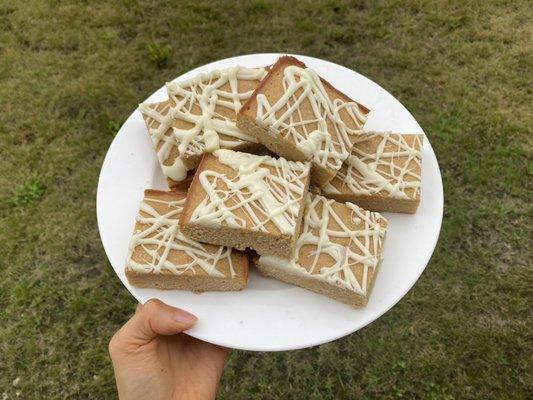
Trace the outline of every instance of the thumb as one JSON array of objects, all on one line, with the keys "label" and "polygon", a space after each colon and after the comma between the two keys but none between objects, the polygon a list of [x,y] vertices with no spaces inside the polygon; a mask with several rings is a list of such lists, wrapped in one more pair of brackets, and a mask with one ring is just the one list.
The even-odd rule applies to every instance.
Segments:
[{"label": "thumb", "polygon": [[118,341],[126,346],[136,345],[141,346],[146,344],[159,335],[173,335],[184,331],[190,328],[196,323],[197,319],[195,316],[185,311],[168,305],[156,299],[151,299],[143,305],[140,305],[134,315],[117,333]]}]

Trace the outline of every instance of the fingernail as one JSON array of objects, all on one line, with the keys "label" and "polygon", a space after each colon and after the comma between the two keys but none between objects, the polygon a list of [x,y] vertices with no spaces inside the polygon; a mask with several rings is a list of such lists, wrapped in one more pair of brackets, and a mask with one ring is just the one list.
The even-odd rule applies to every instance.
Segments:
[{"label": "fingernail", "polygon": [[193,323],[197,321],[197,317],[192,314],[180,309],[176,311],[174,319],[179,323],[187,323],[185,324]]}]

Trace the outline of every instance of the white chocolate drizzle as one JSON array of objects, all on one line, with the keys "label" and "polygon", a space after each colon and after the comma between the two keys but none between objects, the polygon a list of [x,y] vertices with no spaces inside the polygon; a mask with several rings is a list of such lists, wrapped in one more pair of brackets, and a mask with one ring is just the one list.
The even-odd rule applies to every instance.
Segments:
[{"label": "white chocolate drizzle", "polygon": [[[173,126],[174,133],[179,143],[179,155],[188,155],[214,151],[219,148],[233,148],[244,141],[257,142],[254,138],[239,130],[236,126],[235,117],[231,120],[215,111],[217,106],[224,107],[232,111],[236,115],[244,102],[252,95],[253,91],[239,92],[239,80],[260,81],[266,74],[266,70],[262,68],[247,68],[238,66],[222,70],[215,70],[208,74],[201,74],[191,79],[181,82],[172,81],[166,84],[168,95],[175,105],[172,110],[174,117],[193,124],[190,129],[181,129]],[[200,107],[201,113],[194,112],[193,106]],[[229,84],[231,91],[226,91],[222,87]],[[227,136],[227,140],[220,138],[221,134]]]},{"label": "white chocolate drizzle", "polygon": [[[302,206],[304,193],[310,170],[310,163],[288,161],[282,158],[276,159],[269,156],[260,156],[228,150],[218,150],[213,153],[221,164],[228,166],[237,172],[237,176],[229,178],[226,174],[213,170],[203,170],[198,177],[206,195],[191,215],[190,222],[211,226],[219,226],[223,224],[229,227],[249,229],[253,231],[268,232],[267,222],[273,223],[280,233],[290,235],[294,234],[297,220]],[[237,215],[240,209],[241,216]]]},{"label": "white chocolate drizzle", "polygon": [[[210,250],[203,244],[188,238],[181,233],[178,223],[186,198],[174,201],[168,201],[149,197],[145,197],[142,203],[136,221],[141,224],[149,226],[143,230],[136,230],[133,235],[130,244],[125,268],[144,273],[160,273],[165,270],[180,275],[188,271],[195,275],[200,268],[211,277],[225,278],[225,274],[217,268],[222,260],[227,259],[229,267],[229,277],[233,278],[236,274],[232,261],[232,249],[224,246],[216,246],[216,251]],[[189,261],[182,264],[174,264],[170,259],[171,252],[183,252]],[[150,260],[142,263],[133,260],[133,252],[140,246],[143,252]],[[162,215],[153,207],[154,203],[161,203],[170,210]]]},{"label": "white chocolate drizzle", "polygon": [[[260,256],[259,263],[264,266],[280,269],[289,273],[326,282],[333,285],[356,292],[361,295],[366,295],[370,283],[368,275],[369,270],[376,268],[380,262],[382,246],[386,231],[379,222],[387,222],[380,214],[364,210],[353,204],[347,202],[341,206],[349,208],[351,218],[347,221],[337,214],[333,207],[334,201],[321,196],[308,194],[306,200],[307,204],[302,231],[296,245],[295,255],[292,260],[287,260],[273,256]],[[302,248],[312,246],[312,250],[308,254],[312,261],[303,266]],[[357,268],[362,268],[362,276],[359,280],[355,272]],[[323,255],[327,255],[332,261],[325,264]],[[344,242],[349,238],[348,244]]]},{"label": "white chocolate drizzle", "polygon": [[[264,93],[257,94],[257,110],[256,121],[262,126],[266,127],[273,136],[281,135],[285,139],[291,139],[302,153],[310,160],[323,167],[338,170],[349,154],[353,141],[366,121],[366,117],[361,111],[358,104],[354,102],[347,102],[339,98],[332,100],[324,87],[320,78],[313,70],[292,65],[285,68],[283,82],[284,94],[271,105]],[[300,105],[305,101],[310,104],[314,117],[305,121]],[[347,122],[340,117],[341,110],[345,110],[349,119],[353,121],[353,127],[348,126]]]},{"label": "white chocolate drizzle", "polygon": [[[352,194],[370,196],[381,192],[386,193],[388,197],[402,199],[415,199],[419,197],[421,180],[421,151],[423,135],[405,135],[388,132],[378,133],[364,133],[358,137],[350,155],[345,162],[346,172],[343,167],[333,179],[323,189],[323,194],[340,194],[340,189],[346,187]],[[370,152],[364,144],[376,138],[380,138],[379,144],[372,147]],[[411,144],[405,139],[409,136],[415,137]]]},{"label": "white chocolate drizzle", "polygon": [[[158,103],[154,104],[141,103],[138,109],[152,120],[148,127],[154,146],[157,150],[158,158],[166,176],[175,181],[180,181],[186,178],[187,167],[182,159],[190,156],[201,155],[206,152],[211,152],[219,148],[234,148],[247,142],[257,142],[254,138],[240,131],[236,126],[236,115],[244,101],[250,97],[254,90],[239,91],[239,81],[260,81],[266,74],[266,70],[262,68],[247,68],[238,66],[222,70],[215,70],[207,74],[201,74],[191,79],[180,82],[173,81],[166,84],[167,91],[170,98],[170,105],[159,110]],[[230,111],[231,117],[225,116],[217,112],[217,107],[224,107]],[[169,162],[170,153],[173,147],[177,148],[177,155],[173,161]],[[185,122],[188,127],[184,129],[174,122],[178,120]],[[159,122],[157,129],[153,121]],[[229,86],[230,90],[226,90],[223,86]],[[163,144],[157,149],[162,140]]]},{"label": "white chocolate drizzle", "polygon": [[[177,141],[170,129],[173,122],[171,108],[169,102],[166,102],[153,104],[143,103],[139,104],[139,110],[148,117],[147,126],[154,149],[156,149],[158,159],[164,174],[171,179],[178,182],[184,180],[187,175],[187,169],[181,158],[177,157],[171,158],[172,149],[177,146]],[[160,124],[156,127],[156,123]]]}]

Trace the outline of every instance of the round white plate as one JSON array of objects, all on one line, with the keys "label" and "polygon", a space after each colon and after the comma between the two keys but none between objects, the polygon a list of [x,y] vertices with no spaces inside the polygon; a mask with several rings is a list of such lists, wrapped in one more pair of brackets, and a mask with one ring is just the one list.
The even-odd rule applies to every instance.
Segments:
[{"label": "round white plate", "polygon": [[[389,220],[389,228],[384,246],[384,259],[368,304],[365,308],[357,310],[318,294],[274,280],[262,277],[252,267],[247,288],[240,292],[210,292],[198,294],[182,291],[169,291],[136,288],[129,284],[124,273],[125,258],[139,205],[146,188],[167,189],[166,182],[159,166],[140,113],[136,109],[120,129],[109,149],[102,167],[97,190],[97,216],[101,239],[108,257],[116,273],[128,290],[142,303],[151,298],[157,298],[168,304],[188,310],[199,317],[199,323],[187,333],[202,340],[232,348],[261,351],[277,351],[303,348],[328,342],[349,334],[363,327],[382,315],[399,301],[413,285],[426,267],[438,239],[443,213],[443,193],[441,177],[436,157],[428,140],[424,140],[422,176],[422,200],[416,215],[384,214]],[[392,130],[398,132],[423,132],[411,114],[390,94],[371,80],[345,67],[316,58],[296,56],[335,86],[355,100],[372,109],[365,130]],[[254,54],[221,60],[195,69],[177,78],[183,80],[204,72],[236,65],[249,66],[265,66],[273,63],[280,54]],[[166,88],[162,87],[145,101],[153,102],[166,100]]]}]

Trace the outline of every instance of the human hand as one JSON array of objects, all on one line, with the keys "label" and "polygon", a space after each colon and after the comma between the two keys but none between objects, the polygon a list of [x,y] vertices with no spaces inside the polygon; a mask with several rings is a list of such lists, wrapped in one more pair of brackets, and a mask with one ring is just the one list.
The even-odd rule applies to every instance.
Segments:
[{"label": "human hand", "polygon": [[156,400],[183,399],[214,399],[228,352],[227,349],[195,339],[181,332],[191,328],[197,321],[196,317],[182,310],[169,306],[158,300],[151,299],[144,305],[138,305],[136,312],[132,318],[114,335],[109,344],[109,352],[112,360],[119,397],[122,400],[152,399]]}]

